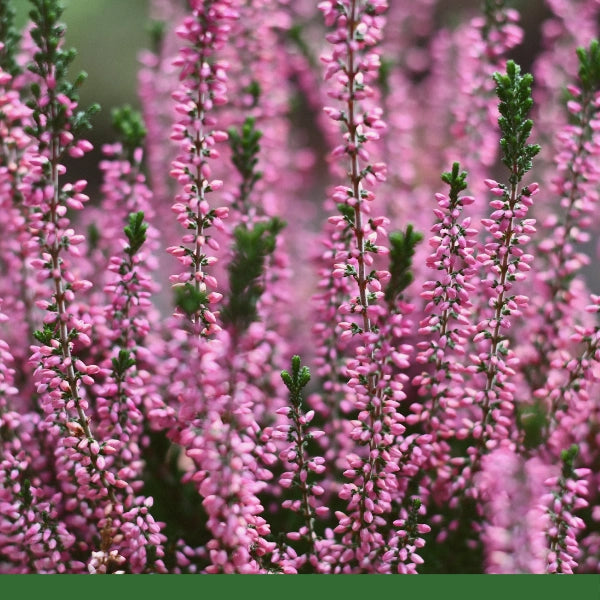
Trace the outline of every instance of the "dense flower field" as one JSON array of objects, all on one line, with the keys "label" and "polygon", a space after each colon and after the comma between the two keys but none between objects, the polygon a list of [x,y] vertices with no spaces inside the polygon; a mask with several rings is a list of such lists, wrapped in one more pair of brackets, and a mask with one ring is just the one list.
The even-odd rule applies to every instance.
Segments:
[{"label": "dense flower field", "polygon": [[75,53],[66,43],[59,0],[31,0],[30,20],[21,32],[15,28],[13,2],[2,0],[0,15],[0,572],[26,573],[600,573],[600,296],[595,295],[600,181],[600,1],[548,0],[528,69],[513,60],[523,40],[518,3],[488,0],[471,12],[434,0],[151,0],[151,47],[140,55],[139,113],[127,106],[113,109],[114,142],[101,147],[100,187],[87,184],[99,176],[80,167],[98,106],[80,106],[78,91],[86,77],[70,70]]}]

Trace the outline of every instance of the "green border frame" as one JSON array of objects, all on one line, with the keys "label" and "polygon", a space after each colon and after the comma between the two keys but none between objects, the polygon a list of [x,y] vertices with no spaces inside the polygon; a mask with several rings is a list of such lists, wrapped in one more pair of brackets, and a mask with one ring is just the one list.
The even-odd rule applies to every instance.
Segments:
[{"label": "green border frame", "polygon": [[0,580],[0,596],[7,599],[35,597],[101,599],[120,597],[124,598],[157,597],[167,600],[183,597],[224,598],[259,598],[263,600],[293,595],[315,595],[320,598],[358,598],[376,600],[375,595],[386,594],[388,598],[433,598],[440,600],[457,597],[461,600],[507,599],[578,600],[600,600],[600,575],[555,576],[551,575],[434,575],[401,578],[382,575],[363,576],[359,575],[302,575],[294,579],[289,576],[264,575],[260,576],[204,576],[184,575],[175,579],[171,576],[135,576],[97,577],[90,579],[88,575],[60,576],[26,575],[1,575]]}]

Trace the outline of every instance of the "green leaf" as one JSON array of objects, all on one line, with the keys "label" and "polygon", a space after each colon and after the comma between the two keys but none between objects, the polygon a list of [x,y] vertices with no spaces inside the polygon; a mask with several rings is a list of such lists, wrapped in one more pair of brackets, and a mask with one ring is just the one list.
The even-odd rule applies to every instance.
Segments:
[{"label": "green leaf", "polygon": [[100,240],[100,231],[95,223],[91,223],[87,229],[87,235],[88,248],[91,252],[96,249]]},{"label": "green leaf", "polygon": [[41,79],[47,79],[51,74],[55,81],[54,91],[49,94],[51,102],[41,105],[35,87],[40,81],[31,83],[34,100],[32,104],[34,121],[39,125],[36,135],[40,134],[39,127],[42,114],[47,122],[46,129],[50,129],[54,135],[70,129],[76,137],[82,131],[91,128],[90,117],[100,109],[96,104],[85,110],[78,111],[73,115],[68,115],[64,105],[56,99],[59,94],[63,94],[73,102],[79,102],[77,90],[86,78],[85,72],[78,75],[72,84],[67,78],[68,69],[77,54],[73,48],[65,48],[63,43],[66,29],[64,24],[60,22],[63,10],[59,0],[30,0],[33,6],[29,14],[32,21],[31,36],[37,48],[27,68]]},{"label": "green leaf", "polygon": [[135,366],[136,362],[132,356],[129,350],[125,349],[121,349],[117,357],[112,359],[112,363],[113,369],[115,373],[118,378],[122,378],[126,371],[132,367]]},{"label": "green leaf", "polygon": [[252,96],[253,100],[251,107],[252,109],[258,105],[260,97],[262,90],[259,82],[255,80],[252,80],[249,85],[242,89],[244,92]]},{"label": "green leaf", "polygon": [[590,44],[589,49],[582,47],[577,48],[576,52],[579,59],[579,77],[582,89],[586,92],[594,92],[600,88],[600,45],[597,39],[593,39]]},{"label": "green leaf", "polygon": [[313,68],[317,68],[319,63],[310,45],[305,39],[302,25],[297,24],[290,27],[287,31],[287,36],[296,46],[304,58],[306,58],[309,64]]},{"label": "green leaf", "polygon": [[111,113],[113,127],[116,130],[123,145],[128,154],[130,160],[132,159],[133,153],[137,148],[143,147],[144,142],[147,132],[141,113],[133,110],[130,106],[126,105],[122,107],[113,109]]},{"label": "green leaf", "polygon": [[388,303],[392,304],[400,297],[402,293],[410,284],[413,280],[412,267],[412,259],[415,253],[415,249],[418,243],[423,240],[423,235],[414,231],[413,226],[409,223],[405,232],[399,231],[392,232],[389,236],[390,248],[390,264],[389,269],[391,276],[390,280],[385,291],[385,298]]},{"label": "green leaf", "polygon": [[281,377],[287,388],[291,391],[294,389],[293,379],[292,378],[288,371],[284,370],[281,373]]},{"label": "green leaf", "polygon": [[521,75],[520,66],[510,59],[506,66],[506,75],[496,72],[494,78],[496,85],[496,92],[499,99],[499,110],[500,116],[498,121],[502,135],[500,142],[502,153],[502,161],[511,173],[509,180],[512,186],[519,183],[532,166],[532,159],[540,150],[540,146],[526,143],[531,133],[533,122],[528,118],[533,102],[531,91],[533,79],[531,74]]},{"label": "green leaf", "polygon": [[485,40],[489,40],[491,32],[499,32],[500,28],[507,23],[506,10],[506,4],[505,0],[485,0],[482,8],[485,18],[485,22],[482,29],[482,36]]},{"label": "green leaf", "polygon": [[378,82],[381,89],[384,95],[389,95],[392,91],[390,83],[390,77],[393,71],[394,64],[391,60],[383,58],[380,63],[378,75]]},{"label": "green leaf", "polygon": [[248,326],[258,318],[257,309],[257,304],[263,292],[262,279],[264,275],[266,259],[275,249],[277,236],[286,224],[278,218],[273,218],[267,221],[257,223],[250,227],[245,224],[237,226],[234,231],[234,256],[228,267],[230,290],[228,303],[222,312],[222,318],[224,323],[240,333],[246,330]]},{"label": "green leaf", "polygon": [[148,23],[147,28],[150,38],[151,43],[151,47],[154,53],[158,54],[163,43],[167,27],[167,24],[163,21],[157,20],[153,20]]},{"label": "green leaf", "polygon": [[574,471],[574,464],[575,460],[579,453],[579,449],[578,445],[574,444],[567,449],[561,450],[561,459],[563,463],[562,472],[562,476],[565,478],[572,478],[575,476]]},{"label": "green leaf", "polygon": [[292,357],[291,364],[291,374],[286,370],[281,371],[281,378],[288,389],[290,393],[290,400],[294,406],[299,407],[302,401],[302,389],[307,385],[310,380],[311,376],[309,368],[306,366],[301,366],[301,360],[300,356],[296,355]]},{"label": "green leaf", "polygon": [[355,224],[355,212],[354,208],[346,204],[338,203],[337,206],[338,210],[343,217],[346,222],[353,228]]},{"label": "green leaf", "polygon": [[54,338],[55,334],[55,328],[51,325],[46,322],[41,330],[37,330],[33,332],[33,336],[43,345],[49,346]]},{"label": "green leaf", "polygon": [[548,425],[548,417],[544,407],[539,401],[532,404],[518,404],[516,410],[516,420],[518,428],[523,434],[523,445],[529,449],[535,448],[541,445],[545,440],[544,432]]},{"label": "green leaf", "polygon": [[247,117],[244,122],[240,131],[233,127],[228,130],[228,138],[230,147],[232,151],[232,162],[242,177],[242,181],[240,185],[238,201],[241,205],[238,210],[243,210],[248,199],[255,185],[262,177],[262,172],[256,170],[260,148],[259,142],[262,136],[262,132],[255,127],[255,119],[252,117]]},{"label": "green leaf", "polygon": [[460,172],[460,164],[457,162],[453,162],[452,169],[450,172],[444,172],[441,177],[442,181],[450,186],[449,198],[455,203],[459,193],[467,188],[467,172],[464,171]]},{"label": "green leaf", "polygon": [[297,381],[300,370],[301,362],[300,356],[298,355],[294,355],[291,362],[292,366],[292,370],[293,376],[294,381]]},{"label": "green leaf", "polygon": [[30,479],[25,479],[22,484],[20,492],[18,494],[23,502],[24,508],[28,508],[31,506],[33,499],[33,495],[31,492],[31,483]]},{"label": "green leaf", "polygon": [[0,68],[14,77],[21,71],[16,61],[20,36],[14,24],[15,14],[15,10],[12,2],[8,0],[4,0],[0,2],[0,41],[5,45],[0,51]]},{"label": "green leaf", "polygon": [[202,309],[208,305],[208,296],[206,292],[198,289],[193,285],[187,282],[184,286],[178,286],[174,288],[175,296],[175,305],[184,313],[189,316],[197,315]]},{"label": "green leaf", "polygon": [[304,366],[300,371],[299,373],[298,380],[298,384],[300,388],[301,388],[305,387],[308,383],[310,381],[311,377],[310,371],[308,367]]},{"label": "green leaf", "polygon": [[144,211],[129,214],[128,225],[124,228],[124,232],[127,237],[129,245],[124,251],[132,257],[138,252],[146,240],[146,233],[148,228],[148,224],[144,223]]}]

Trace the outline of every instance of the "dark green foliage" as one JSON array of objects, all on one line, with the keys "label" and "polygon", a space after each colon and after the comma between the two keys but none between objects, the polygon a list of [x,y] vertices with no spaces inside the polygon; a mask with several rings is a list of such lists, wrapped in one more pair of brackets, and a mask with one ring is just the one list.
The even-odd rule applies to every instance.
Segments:
[{"label": "dark green foliage", "polygon": [[[233,259],[228,268],[230,289],[229,301],[222,313],[223,322],[238,334],[246,330],[249,325],[258,318],[257,311],[257,304],[263,291],[261,279],[264,275],[266,259],[275,249],[277,235],[286,224],[276,217],[268,220],[250,225],[246,224],[238,225],[234,231]],[[248,117],[239,131],[233,127],[228,130],[229,142],[232,152],[232,162],[242,177],[236,208],[245,215],[250,213],[249,197],[255,185],[262,178],[262,173],[256,170],[262,134],[255,126],[255,118]],[[253,88],[252,83],[248,91],[254,94],[256,100],[261,91],[257,83]]]},{"label": "dark green foliage", "polygon": [[88,226],[87,231],[87,241],[89,250],[95,250],[98,246],[100,239],[100,232],[98,228],[94,222]]},{"label": "dark green foliage", "polygon": [[561,451],[562,471],[562,478],[567,479],[578,479],[574,471],[574,462],[578,455],[579,451],[579,447],[575,444],[573,444],[567,449]]},{"label": "dark green foliage", "polygon": [[500,116],[498,121],[502,135],[500,142],[502,153],[502,162],[511,172],[509,180],[512,185],[517,185],[532,166],[532,159],[540,150],[540,145],[527,143],[533,124],[532,120],[527,118],[533,104],[531,89],[533,78],[531,74],[521,75],[521,69],[513,60],[507,61],[506,76],[497,72],[493,75],[497,85],[496,92],[499,99],[499,108]]},{"label": "dark green foliage", "polygon": [[[71,130],[75,135],[79,135],[84,132],[92,128],[91,119],[94,115],[100,111],[100,104],[94,103],[85,109],[77,112],[73,117],[71,123]],[[82,73],[85,79],[88,75]]]},{"label": "dark green foliage", "polygon": [[255,80],[252,80],[249,85],[244,88],[243,91],[248,94],[252,96],[253,100],[251,107],[252,109],[258,105],[260,97],[262,90],[259,82]]},{"label": "dark green foliage", "polygon": [[591,41],[589,49],[581,47],[577,48],[576,52],[579,59],[579,77],[582,87],[585,92],[594,92],[600,88],[600,46],[597,39]]},{"label": "dark green foliage", "polygon": [[287,32],[288,37],[295,45],[300,52],[307,60],[311,67],[317,67],[319,63],[306,40],[303,38],[303,27],[299,23],[289,28]]},{"label": "dark green foliage", "polygon": [[[442,515],[443,519],[440,523],[430,522],[432,529],[428,536],[428,541],[419,553],[425,561],[418,569],[421,574],[461,573],[468,574],[479,574],[484,572],[485,564],[485,558],[482,545],[478,537],[477,529],[481,529],[483,522],[480,508],[474,499],[462,497],[456,507],[450,508],[448,504],[431,506],[436,513]],[[443,543],[436,543],[435,539],[442,532],[447,536]],[[449,530],[448,524],[454,521],[458,523],[458,528]]]},{"label": "dark green foliage", "polygon": [[112,123],[114,128],[117,132],[130,160],[132,159],[134,151],[138,148],[142,147],[147,133],[141,113],[132,109],[128,104],[119,108],[115,108],[111,111]]},{"label": "dark green foliage", "polygon": [[34,26],[31,32],[32,39],[36,42],[38,49],[34,57],[35,61],[29,67],[31,71],[44,78],[50,73],[51,67],[54,64],[57,83],[65,76],[69,64],[74,60],[76,53],[74,49],[65,49],[59,46],[61,41],[65,34],[65,25],[59,22],[63,12],[63,8],[57,0],[30,0],[33,7],[29,14],[31,20]]},{"label": "dark green foliage", "polygon": [[[164,560],[168,569],[172,570],[178,566],[175,552],[179,549],[177,540],[185,539],[186,543],[192,547],[204,547],[212,537],[205,527],[208,519],[202,504],[202,497],[198,494],[194,482],[183,483],[181,465],[179,460],[180,452],[175,445],[170,442],[162,432],[147,431],[147,435],[150,442],[144,452],[144,495],[154,498],[152,513],[156,520],[166,523],[163,532],[167,537]],[[207,566],[207,558],[193,557],[192,566],[197,565],[199,571]]]},{"label": "dark green foliage", "polygon": [[506,0],[485,0],[482,4],[482,11],[485,17],[485,22],[482,31],[482,37],[486,40],[488,40],[492,31],[496,31],[507,22],[505,11],[506,7]]},{"label": "dark green foliage", "polygon": [[245,331],[249,325],[257,319],[257,304],[263,292],[263,286],[261,280],[264,274],[266,258],[275,251],[277,234],[284,228],[285,223],[276,217],[267,221],[254,224],[251,228],[244,224],[237,226],[234,232],[234,256],[228,268],[230,288],[229,302],[222,313],[223,322],[239,333]]},{"label": "dark green foliage", "polygon": [[504,9],[506,4],[505,0],[484,0],[482,4],[482,11],[486,17],[486,21],[489,22],[495,20],[496,16],[499,11]]},{"label": "dark green foliage", "polygon": [[148,23],[147,28],[148,33],[149,33],[152,51],[156,54],[158,54],[163,43],[165,35],[167,24],[163,21],[157,20],[153,20]]},{"label": "dark green foliage", "polygon": [[416,246],[424,238],[421,233],[414,231],[413,226],[408,224],[405,232],[399,231],[392,232],[389,236],[390,248],[390,262],[389,269],[391,278],[385,291],[385,299],[390,304],[396,301],[401,294],[410,284],[413,280],[413,274],[411,270],[412,264],[412,259],[414,255]]},{"label": "dark green foliage", "polygon": [[545,432],[548,426],[548,418],[544,406],[538,401],[532,404],[524,404],[520,403],[516,405],[516,419],[517,425],[523,437],[523,444],[525,448],[530,449],[536,448],[545,442]]},{"label": "dark green foliage", "polygon": [[33,335],[37,341],[44,345],[49,346],[54,338],[55,332],[55,328],[51,324],[45,323],[42,329],[34,331]]},{"label": "dark green foliage", "polygon": [[0,68],[14,77],[19,72],[19,68],[16,62],[15,56],[20,37],[14,25],[15,11],[13,4],[10,0],[0,0],[0,41],[5,45],[0,51]]},{"label": "dark green foliage", "polygon": [[294,407],[298,407],[301,405],[302,397],[301,393],[303,388],[307,385],[311,378],[310,369],[306,366],[301,366],[301,359],[299,355],[292,356],[291,367],[292,365],[291,374],[286,370],[281,371],[281,378],[288,389],[290,393],[290,399]]},{"label": "dark green foliage", "polygon": [[20,492],[18,492],[18,495],[21,499],[23,503],[23,508],[28,509],[31,505],[33,500],[33,496],[31,492],[31,483],[29,479],[24,479]]},{"label": "dark green foliage", "polygon": [[458,195],[467,188],[467,171],[460,171],[460,164],[456,161],[452,166],[452,171],[443,173],[441,177],[442,181],[450,186],[449,196],[452,207],[455,205],[458,199]]},{"label": "dark green foliage", "polygon": [[175,305],[184,313],[189,316],[197,315],[208,303],[208,296],[206,292],[198,289],[193,285],[187,282],[184,286],[178,286],[174,288],[175,294]]},{"label": "dark green foliage", "polygon": [[384,95],[389,95],[391,92],[391,88],[389,79],[394,67],[393,61],[386,59],[382,59],[380,65],[378,76],[378,82],[381,89]]},{"label": "dark green foliage", "polygon": [[125,349],[120,349],[117,357],[112,359],[112,364],[116,379],[118,380],[122,380],[127,370],[134,366],[135,366],[136,362],[129,350]]},{"label": "dark green foliage", "polygon": [[125,249],[125,252],[131,256],[135,255],[146,241],[146,233],[148,228],[148,224],[144,222],[144,211],[135,212],[130,214],[128,220],[128,224],[124,229],[124,233],[126,234],[129,244]]},{"label": "dark green foliage", "polygon": [[340,203],[337,206],[338,210],[343,217],[346,222],[349,226],[354,227],[355,223],[355,212],[354,208],[346,204]]},{"label": "dark green foliage", "polygon": [[232,152],[232,162],[242,177],[242,182],[240,186],[239,201],[241,204],[240,211],[244,208],[245,204],[257,181],[261,179],[263,173],[255,170],[258,162],[258,155],[260,151],[260,146],[259,142],[263,133],[255,128],[255,119],[251,117],[247,117],[240,131],[232,127],[228,130],[229,142]]},{"label": "dark green foliage", "polygon": [[419,513],[422,503],[418,497],[412,497],[409,502],[409,513],[406,521],[405,528],[407,532],[407,540],[408,544],[412,544],[419,536],[417,528],[419,521]]}]

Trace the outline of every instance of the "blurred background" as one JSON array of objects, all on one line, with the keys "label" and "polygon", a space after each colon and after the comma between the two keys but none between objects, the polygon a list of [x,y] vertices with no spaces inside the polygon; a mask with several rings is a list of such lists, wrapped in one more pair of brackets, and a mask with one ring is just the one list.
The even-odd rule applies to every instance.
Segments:
[{"label": "blurred background", "polygon": [[[91,137],[94,142],[111,140],[110,113],[112,107],[129,104],[138,109],[137,91],[138,52],[150,44],[149,23],[149,11],[152,0],[63,0],[64,11],[63,19],[67,26],[67,45],[77,49],[78,55],[72,68],[74,72],[86,71],[90,77],[81,90],[81,103],[83,107],[97,101],[103,109],[94,119],[94,131]],[[524,44],[518,49],[518,55],[513,56],[526,70],[537,50],[539,25],[547,15],[544,0],[517,0],[508,3],[518,8],[521,13],[521,23],[526,33]],[[481,6],[481,0],[447,0],[440,4],[438,19],[450,26],[465,19],[465,14],[476,14]],[[29,0],[12,0],[18,12],[18,25],[25,25],[30,7]],[[390,0],[390,2],[407,2],[411,0]]]},{"label": "blurred background", "polygon": [[[93,130],[86,135],[94,146],[94,151],[68,165],[69,171],[75,179],[83,177],[89,181],[88,194],[95,201],[102,176],[98,168],[102,144],[114,142],[115,137],[111,124],[111,112],[113,108],[128,104],[137,109],[141,108],[137,92],[140,51],[152,45],[150,8],[155,0],[62,0],[64,11],[62,19],[67,25],[66,46],[77,49],[77,56],[71,68],[71,80],[80,71],[86,71],[89,77],[80,90],[80,107],[86,107],[94,103],[100,103],[101,111],[92,118]],[[524,71],[529,71],[540,47],[540,26],[549,15],[545,0],[507,0],[507,5],[517,7],[521,14],[520,24],[525,32],[524,42],[510,56],[520,64]],[[481,14],[482,0],[445,0],[437,3],[436,18],[439,25],[453,28],[470,17]],[[315,115],[306,113],[306,105],[299,108],[290,106],[290,116],[297,130],[304,135],[308,129],[307,125],[315,120]],[[17,11],[18,26],[26,25],[31,6],[29,0],[11,0]],[[318,134],[307,142],[319,156],[323,157],[323,141]],[[316,6],[319,0],[315,0],[315,20],[321,21]],[[317,195],[320,202],[325,190],[319,189]],[[174,3],[187,4],[187,0],[169,0]],[[410,0],[389,0],[390,3],[410,2]]]}]

